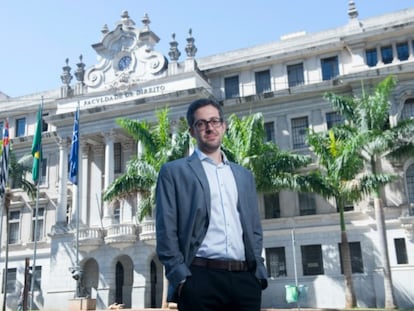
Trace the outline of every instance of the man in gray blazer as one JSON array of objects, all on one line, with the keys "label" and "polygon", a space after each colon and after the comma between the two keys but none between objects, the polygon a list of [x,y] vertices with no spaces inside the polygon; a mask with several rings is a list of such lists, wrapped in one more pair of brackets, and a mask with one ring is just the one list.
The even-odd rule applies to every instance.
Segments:
[{"label": "man in gray blazer", "polygon": [[156,221],[157,255],[165,267],[166,275],[169,282],[168,301],[178,302],[179,311],[236,310],[254,311],[260,310],[261,300],[261,291],[267,287],[267,275],[262,256],[262,233],[255,182],[250,171],[228,160],[220,148],[226,129],[222,108],[218,103],[210,99],[199,99],[190,105],[187,112],[187,120],[190,132],[197,142],[197,147],[191,156],[167,163],[160,170],[156,191]]}]

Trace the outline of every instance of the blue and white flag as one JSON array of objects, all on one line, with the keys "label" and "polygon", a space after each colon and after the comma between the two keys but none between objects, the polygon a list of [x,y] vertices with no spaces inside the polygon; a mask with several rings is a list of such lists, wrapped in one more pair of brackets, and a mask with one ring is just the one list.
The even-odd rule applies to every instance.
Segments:
[{"label": "blue and white flag", "polygon": [[73,128],[72,141],[69,159],[69,180],[75,185],[79,184],[78,183],[78,175],[79,155],[79,109],[78,107],[75,113],[75,116]]}]

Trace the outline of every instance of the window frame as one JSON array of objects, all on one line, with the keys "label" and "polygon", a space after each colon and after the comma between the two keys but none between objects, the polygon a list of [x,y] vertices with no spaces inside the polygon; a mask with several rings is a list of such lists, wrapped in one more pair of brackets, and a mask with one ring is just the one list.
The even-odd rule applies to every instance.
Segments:
[{"label": "window frame", "polygon": [[324,81],[328,81],[333,79],[339,76],[339,60],[338,55],[334,55],[336,56],[324,57],[326,58],[321,58],[321,62],[322,80]]},{"label": "window frame", "polygon": [[233,76],[225,77],[224,80],[224,87],[225,99],[232,99],[240,97],[240,88],[239,75],[235,75]]},{"label": "window frame", "polygon": [[26,135],[26,118],[24,117],[20,118],[16,118],[15,122],[16,126],[15,131],[15,137],[21,137]]},{"label": "window frame", "polygon": [[[308,147],[305,140],[306,136],[306,133],[309,128],[309,117],[307,116],[301,116],[299,117],[295,117],[291,118],[290,122],[291,124],[291,132],[292,149],[303,149]],[[298,123],[300,122],[304,123],[303,125]],[[301,131],[305,131],[302,134]]]},{"label": "window frame", "polygon": [[[270,278],[274,278],[287,277],[286,259],[285,248],[286,247],[273,247],[265,249],[266,263],[266,264],[268,276]],[[277,261],[273,259],[277,257]]]},{"label": "window frame", "polygon": [[303,85],[305,84],[304,77],[304,69],[303,62],[289,65],[287,65],[286,71],[287,69],[288,87],[293,87]]},{"label": "window frame", "polygon": [[43,240],[45,236],[44,231],[44,225],[45,215],[46,209],[43,207],[39,207],[38,210],[37,228],[37,232],[35,233],[36,210],[37,209],[33,209],[32,214],[32,237],[31,235],[32,242],[35,242],[35,237],[37,242],[38,241],[42,241]]},{"label": "window frame", "polygon": [[373,67],[377,66],[378,62],[378,52],[376,48],[372,48],[370,49],[366,49],[365,52],[366,63],[368,67]]},{"label": "window frame", "polygon": [[256,94],[261,94],[269,92],[272,90],[271,85],[271,76],[270,69],[265,69],[267,70],[263,70],[255,72],[255,86]]},{"label": "window frame", "polygon": [[408,264],[408,256],[405,238],[394,238],[394,247],[395,251],[396,259],[397,264]]},{"label": "window frame", "polygon": [[[20,233],[21,215],[21,211],[19,210],[12,210],[10,211],[9,212],[9,225],[8,240],[8,244],[19,244],[20,242]],[[13,215],[17,215],[19,217],[13,217]],[[11,234],[13,230],[15,234]]]},{"label": "window frame", "polygon": [[322,246],[319,244],[314,244],[310,245],[301,245],[302,265],[303,271],[303,275],[305,276],[324,275],[323,259]]},{"label": "window frame", "polygon": [[265,215],[265,219],[276,219],[281,217],[280,201],[279,192],[273,192],[271,193],[263,193],[263,198]]},{"label": "window frame", "polygon": [[[350,251],[351,263],[351,268],[352,274],[363,273],[364,273],[364,266],[363,261],[361,244],[358,240],[354,242],[348,242]],[[338,243],[338,247],[340,260],[341,274],[344,274],[343,265],[341,243]]]}]

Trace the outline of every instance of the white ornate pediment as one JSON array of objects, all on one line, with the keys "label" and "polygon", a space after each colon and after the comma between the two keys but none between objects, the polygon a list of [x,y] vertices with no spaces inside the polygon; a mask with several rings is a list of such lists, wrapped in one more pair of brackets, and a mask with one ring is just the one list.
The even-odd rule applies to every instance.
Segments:
[{"label": "white ornate pediment", "polygon": [[124,90],[134,85],[157,78],[165,74],[167,62],[166,58],[160,53],[154,50],[155,45],[160,40],[149,28],[149,20],[146,14],[142,21],[145,26],[141,29],[135,28],[135,22],[129,18],[128,12],[123,12],[122,18],[117,24],[113,31],[109,31],[105,25],[103,32],[102,41],[92,46],[99,56],[99,63],[86,70],[84,82],[90,91],[115,90]]}]

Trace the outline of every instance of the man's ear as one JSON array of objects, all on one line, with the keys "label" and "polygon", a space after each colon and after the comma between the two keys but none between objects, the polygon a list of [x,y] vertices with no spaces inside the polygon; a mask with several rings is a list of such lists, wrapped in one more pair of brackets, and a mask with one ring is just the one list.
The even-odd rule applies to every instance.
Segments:
[{"label": "man's ear", "polygon": [[194,131],[193,127],[190,127],[188,130],[191,136],[194,138]]}]

